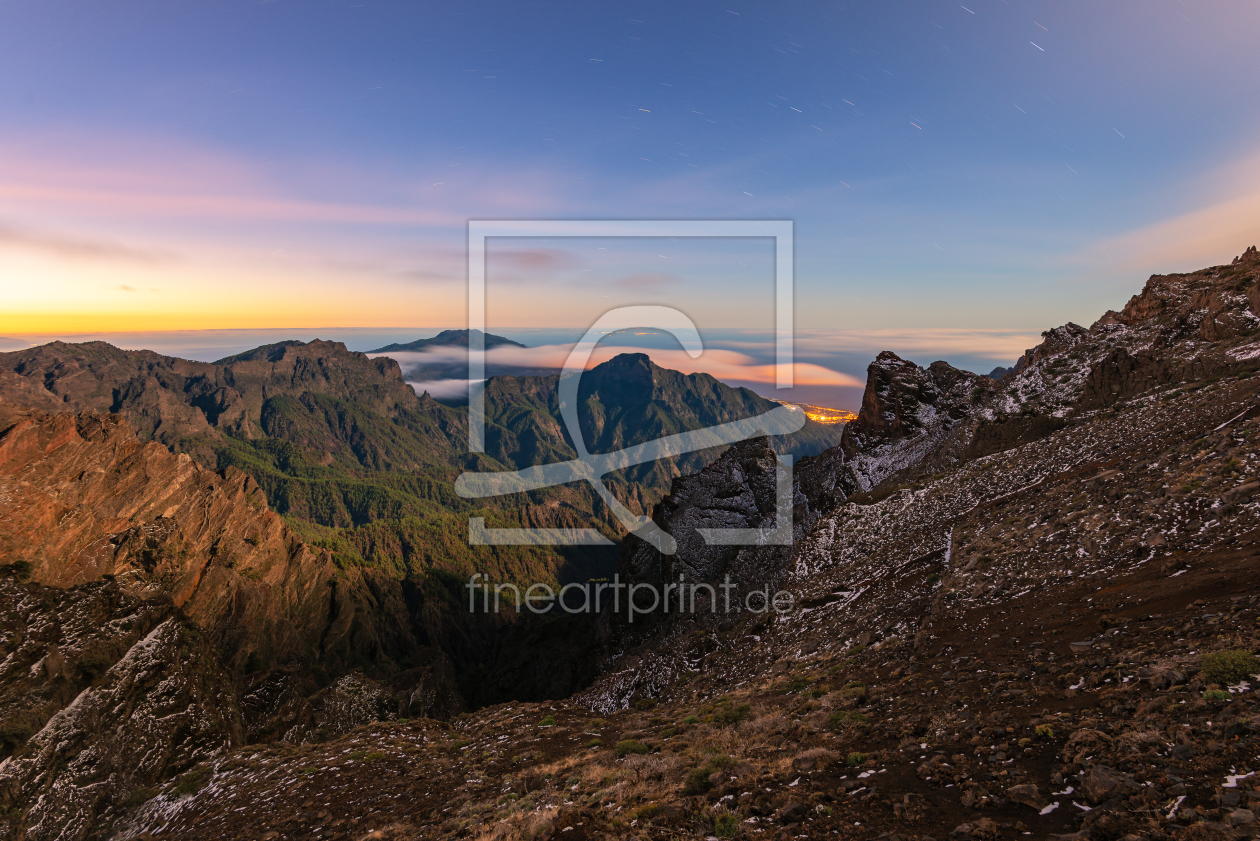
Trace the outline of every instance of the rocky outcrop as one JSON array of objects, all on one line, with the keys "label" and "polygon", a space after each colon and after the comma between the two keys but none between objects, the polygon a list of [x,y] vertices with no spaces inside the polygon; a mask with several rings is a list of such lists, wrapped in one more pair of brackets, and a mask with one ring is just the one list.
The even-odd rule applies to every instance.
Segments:
[{"label": "rocky outcrop", "polygon": [[1098,409],[1140,395],[1158,386],[1173,383],[1198,381],[1217,375],[1233,367],[1227,359],[1204,356],[1185,359],[1148,352],[1132,353],[1124,347],[1116,347],[1091,368],[1076,406],[1082,410]]},{"label": "rocky outcrop", "polygon": [[958,401],[942,400],[943,396],[960,383],[975,377],[939,361],[926,369],[884,350],[868,368],[868,377],[858,418],[846,426],[845,447],[849,453],[919,435],[936,420],[941,411],[960,417]]},{"label": "rocky outcrop", "polygon": [[20,584],[11,573],[0,577],[5,630],[17,632],[0,673],[0,692],[6,712],[0,718],[8,745],[0,770],[0,822],[6,836],[34,841],[82,838],[105,824],[134,795],[195,764],[243,743],[244,725],[229,675],[221,665],[214,642],[186,622],[168,602],[153,603],[130,598],[115,582],[102,582],[71,592]]},{"label": "rocky outcrop", "polygon": [[1108,312],[1099,323],[1135,326],[1154,322],[1170,337],[1180,338],[1191,334],[1207,341],[1222,341],[1254,333],[1260,325],[1256,312],[1260,309],[1260,256],[1253,245],[1227,266],[1218,266],[1187,274],[1153,275],[1139,294],[1132,297],[1120,313]]},{"label": "rocky outcrop", "polygon": [[960,458],[972,428],[971,417],[987,402],[999,386],[993,379],[957,369],[942,361],[934,362],[925,369],[886,350],[868,367],[868,378],[858,419],[846,425],[841,446],[845,456],[845,471],[837,479],[835,486],[846,495],[868,491],[895,474],[928,460],[951,463]]},{"label": "rocky outcrop", "polygon": [[[674,480],[670,493],[655,509],[653,520],[677,540],[677,553],[672,556],[663,555],[651,545],[630,535],[624,542],[619,571],[624,580],[651,584],[658,589],[679,579],[716,586],[728,578],[738,588],[731,593],[733,602],[750,587],[777,586],[791,556],[792,545],[726,545],[709,543],[700,532],[707,529],[748,529],[773,530],[778,524],[777,500],[778,458],[764,437],[735,445],[699,473]],[[813,522],[804,496],[797,487],[793,495],[793,535],[802,535]],[[696,610],[710,611],[707,592],[702,593]],[[718,602],[722,600],[721,591],[717,591]]]},{"label": "rocky outcrop", "polygon": [[984,422],[977,424],[962,455],[962,460],[970,460],[1017,447],[1042,438],[1068,425],[1069,421],[1062,418],[1046,415],[1031,415]]},{"label": "rocky outcrop", "polygon": [[[1253,246],[1227,266],[1219,266],[1192,273],[1151,276],[1141,293],[1133,297],[1121,312],[1109,312],[1090,329],[1095,342],[1103,347],[1091,368],[1076,405],[1081,410],[1093,410],[1135,397],[1161,385],[1198,381],[1256,367],[1259,354],[1248,340],[1260,331],[1260,257]],[[1143,342],[1122,341],[1130,333]]]},{"label": "rocky outcrop", "polygon": [[1018,373],[1031,366],[1055,356],[1068,352],[1085,340],[1090,333],[1087,329],[1071,322],[1065,325],[1042,332],[1043,341],[1037,346],[1026,351],[1011,369],[1011,373]]}]

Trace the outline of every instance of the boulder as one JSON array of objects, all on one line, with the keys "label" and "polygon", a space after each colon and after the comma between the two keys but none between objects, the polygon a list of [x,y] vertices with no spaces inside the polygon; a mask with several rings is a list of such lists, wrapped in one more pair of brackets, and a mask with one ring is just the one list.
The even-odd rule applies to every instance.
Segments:
[{"label": "boulder", "polygon": [[1094,765],[1081,775],[1081,785],[1082,791],[1091,804],[1095,805],[1119,796],[1131,794],[1142,787],[1130,775],[1119,772],[1105,765]]},{"label": "boulder", "polygon": [[1040,793],[1036,785],[1028,784],[1011,786],[1006,792],[1008,799],[1016,803],[1022,804],[1039,811],[1047,805],[1049,801]]},{"label": "boulder", "polygon": [[1226,816],[1225,821],[1230,827],[1249,826],[1256,824],[1256,817],[1253,811],[1246,809],[1237,809]]}]

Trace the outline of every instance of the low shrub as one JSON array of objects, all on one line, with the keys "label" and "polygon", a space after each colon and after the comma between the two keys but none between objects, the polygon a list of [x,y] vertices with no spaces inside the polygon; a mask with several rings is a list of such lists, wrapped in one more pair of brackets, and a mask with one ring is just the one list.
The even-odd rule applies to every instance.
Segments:
[{"label": "low shrub", "polygon": [[864,683],[857,681],[852,681],[844,686],[839,692],[842,698],[857,702],[863,700],[867,695],[867,688]]},{"label": "low shrub", "polygon": [[810,681],[805,676],[794,676],[781,683],[778,688],[779,694],[790,694],[799,693],[808,688]]},{"label": "low shrub", "polygon": [[153,798],[157,794],[156,790],[150,787],[142,787],[131,792],[123,802],[123,806],[134,807],[142,804]]},{"label": "low shrub", "polygon": [[747,719],[750,713],[750,705],[746,704],[741,704],[737,705],[729,705],[717,707],[712,714],[713,723],[725,725],[730,725],[739,723]]},{"label": "low shrub", "polygon": [[636,809],[631,815],[633,820],[646,821],[650,820],[657,810],[657,805],[653,803],[649,803]]},{"label": "low shrub", "polygon": [[645,754],[649,752],[648,747],[635,740],[623,740],[618,742],[613,752],[615,757],[620,758],[630,754]]},{"label": "low shrub", "polygon": [[176,792],[181,795],[193,795],[200,791],[209,781],[213,772],[207,768],[190,770],[177,779],[175,786]]},{"label": "low shrub", "polygon": [[832,715],[828,722],[830,729],[837,730],[842,729],[848,725],[855,725],[862,726],[869,723],[869,717],[862,713],[855,711],[846,711],[838,711]]},{"label": "low shrub", "polygon": [[1201,664],[1203,675],[1207,683],[1228,684],[1238,683],[1253,674],[1260,674],[1260,658],[1251,652],[1243,649],[1229,649],[1213,652],[1202,657]]},{"label": "low shrub", "polygon": [[682,793],[687,796],[691,796],[703,794],[713,788],[713,783],[709,779],[712,775],[733,765],[734,761],[730,756],[718,755],[709,759],[703,766],[692,770],[685,776]]},{"label": "low shrub", "polygon": [[716,816],[714,820],[714,835],[718,838],[735,838],[738,828],[738,818],[733,814],[729,813],[725,813]]}]

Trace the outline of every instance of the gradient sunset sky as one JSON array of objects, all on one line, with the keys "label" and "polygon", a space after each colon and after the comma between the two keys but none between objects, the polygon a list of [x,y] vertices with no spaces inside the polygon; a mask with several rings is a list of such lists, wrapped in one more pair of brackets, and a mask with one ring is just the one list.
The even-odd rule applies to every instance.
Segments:
[{"label": "gradient sunset sky", "polygon": [[[1139,290],[1147,275],[1225,262],[1260,239],[1260,5],[1253,0],[1076,2],[749,3],[744,0],[653,3],[429,2],[5,0],[0,9],[0,336],[223,328],[456,327],[464,325],[465,233],[468,219],[791,218],[796,225],[797,325],[805,331],[871,331],[975,345],[1004,340],[997,358],[1021,349],[1026,335],[1069,320],[1087,323]],[[765,242],[497,242],[490,257],[490,329],[586,326],[603,306],[624,302],[676,303],[709,329],[769,327],[771,250]]]}]

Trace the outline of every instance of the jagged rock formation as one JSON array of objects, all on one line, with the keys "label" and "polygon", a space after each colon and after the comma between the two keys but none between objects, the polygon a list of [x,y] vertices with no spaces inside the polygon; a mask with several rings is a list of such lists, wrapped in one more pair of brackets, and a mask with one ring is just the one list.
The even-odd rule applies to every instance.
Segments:
[{"label": "jagged rock formation", "polygon": [[[716,586],[728,578],[737,586],[731,597],[737,601],[751,583],[775,582],[785,570],[792,553],[791,545],[738,546],[709,544],[700,533],[700,529],[773,529],[778,525],[777,498],[778,457],[765,438],[739,443],[697,474],[674,480],[670,495],[655,509],[654,520],[676,538],[678,550],[674,556],[663,555],[649,544],[635,538],[625,541],[619,571],[624,579],[659,586],[680,580]],[[797,535],[804,534],[811,523],[807,516],[794,524]],[[794,500],[798,513],[806,511],[808,503],[798,490]],[[709,611],[707,592],[700,595],[701,609]]]},{"label": "jagged rock formation", "polygon": [[957,458],[957,450],[964,446],[969,426],[966,422],[996,389],[992,379],[956,369],[941,360],[924,369],[889,352],[882,352],[868,369],[868,378],[858,419],[846,426],[841,447],[846,457],[845,476],[837,483],[846,494],[868,491],[899,471],[932,457],[943,459]]},{"label": "jagged rock formation", "polygon": [[1017,360],[1010,373],[1017,374],[1050,358],[1070,351],[1087,338],[1089,331],[1077,324],[1070,322],[1064,326],[1053,328],[1042,333],[1043,341],[1037,346],[1028,350]]},{"label": "jagged rock formation", "polygon": [[[252,658],[267,662],[301,659],[312,661],[350,657],[353,649],[399,652],[417,647],[403,608],[388,611],[361,592],[374,571],[339,572],[327,552],[315,551],[299,540],[269,507],[255,482],[233,467],[219,474],[155,443],[141,444],[120,416],[91,413],[55,415],[0,406],[0,489],[7,511],[0,523],[0,550],[10,563],[27,562],[35,582],[66,588],[112,575],[140,597],[164,594],[192,620],[230,643],[229,665],[239,667]],[[371,605],[370,616],[356,615],[357,604]]]},{"label": "jagged rock formation", "polygon": [[81,838],[98,831],[138,791],[145,797],[155,785],[201,761],[243,744],[244,725],[232,684],[211,641],[181,619],[169,601],[136,599],[115,582],[98,582],[69,591],[20,584],[12,574],[0,573],[0,620],[6,632],[6,658],[0,677],[6,757],[0,764],[0,829],[9,838],[48,839]]}]

